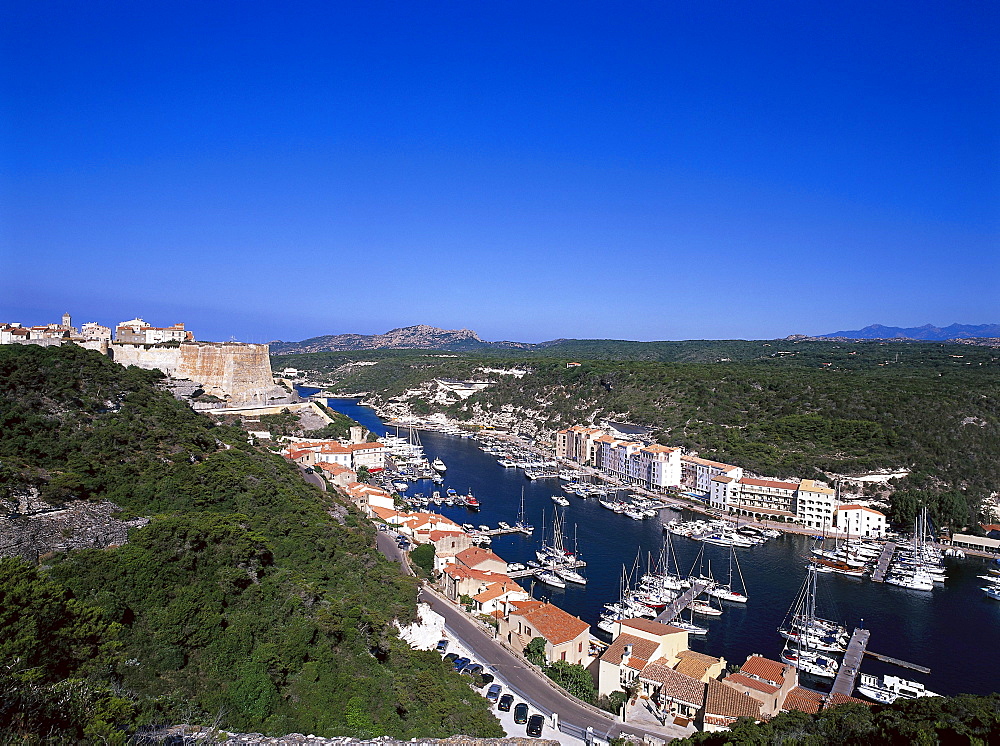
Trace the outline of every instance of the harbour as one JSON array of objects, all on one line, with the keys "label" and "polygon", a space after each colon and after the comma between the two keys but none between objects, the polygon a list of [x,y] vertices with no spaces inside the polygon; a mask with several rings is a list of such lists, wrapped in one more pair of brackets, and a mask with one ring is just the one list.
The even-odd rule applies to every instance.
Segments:
[{"label": "harbour", "polygon": [[[900,675],[896,662],[914,661],[910,668],[927,688],[945,694],[993,692],[1000,655],[995,644],[1000,616],[1000,605],[982,594],[978,576],[984,572],[985,560],[946,558],[947,581],[932,591],[922,592],[837,574],[824,575],[819,581],[819,597],[829,616],[849,625],[866,629],[878,654],[866,651],[862,666],[864,673]],[[738,664],[753,652],[776,659],[784,642],[776,632],[804,576],[813,543],[808,536],[785,534],[762,545],[738,550],[749,598],[747,604],[724,604],[724,614],[699,623],[709,628],[707,637],[691,637],[691,648]],[[659,555],[664,537],[662,524],[671,520],[697,518],[692,512],[669,509],[658,511],[658,518],[638,521],[602,508],[596,499],[571,498],[564,514],[568,536],[575,526],[580,557],[586,562],[587,585],[553,588],[536,582],[532,591],[591,624],[595,632],[603,605],[618,598],[622,566]],[[552,524],[553,494],[559,493],[559,479],[526,479],[521,469],[503,468],[472,439],[425,431],[420,435],[429,457],[440,457],[448,466],[445,484],[461,493],[472,492],[479,498],[480,510],[475,521],[495,526],[502,521],[514,523],[523,491],[528,522],[538,527]],[[687,572],[701,549],[718,577],[728,560],[730,548],[708,545],[682,537],[672,538],[680,571]],[[493,535],[492,550],[511,563],[524,563],[534,558],[540,539],[537,527],[533,537],[517,532]],[[330,400],[329,406],[350,416],[380,435],[387,430],[372,410],[347,399]],[[467,508],[442,506],[439,511],[460,523],[469,521]],[[830,689],[830,682],[809,682],[818,689]],[[528,590],[532,579],[528,575],[518,580]],[[410,487],[410,493],[430,490],[418,484]]]}]

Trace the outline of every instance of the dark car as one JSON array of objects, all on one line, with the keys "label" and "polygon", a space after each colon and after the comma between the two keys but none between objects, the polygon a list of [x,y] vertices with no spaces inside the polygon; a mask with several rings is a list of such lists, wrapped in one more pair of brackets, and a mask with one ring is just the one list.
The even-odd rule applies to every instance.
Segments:
[{"label": "dark car", "polygon": [[487,700],[491,702],[496,702],[499,697],[502,690],[502,686],[498,684],[492,684],[489,688],[486,695]]},{"label": "dark car", "polygon": [[492,674],[486,673],[481,673],[478,678],[477,684],[480,688],[494,682],[495,678]]},{"label": "dark car", "polygon": [[443,654],[447,651],[448,645],[448,640],[444,639],[445,640],[441,640],[437,643],[436,650],[437,652]]},{"label": "dark car", "polygon": [[452,652],[454,653],[449,653],[445,655],[443,659],[447,662],[452,663],[459,658],[459,654]]},{"label": "dark car", "polygon": [[480,673],[484,670],[482,664],[471,664],[460,670],[463,675],[475,676]]},{"label": "dark car", "polygon": [[544,724],[544,716],[537,714],[528,718],[526,729],[526,734],[531,737],[541,737]]},{"label": "dark car", "polygon": [[509,712],[513,704],[514,698],[512,694],[506,693],[499,698],[497,707],[499,711]]},{"label": "dark car", "polygon": [[455,671],[461,671],[463,668],[471,663],[471,659],[465,657],[461,657],[454,660],[453,665]]},{"label": "dark car", "polygon": [[527,723],[529,710],[527,703],[521,702],[516,705],[513,710],[513,718],[515,724],[523,724]]}]

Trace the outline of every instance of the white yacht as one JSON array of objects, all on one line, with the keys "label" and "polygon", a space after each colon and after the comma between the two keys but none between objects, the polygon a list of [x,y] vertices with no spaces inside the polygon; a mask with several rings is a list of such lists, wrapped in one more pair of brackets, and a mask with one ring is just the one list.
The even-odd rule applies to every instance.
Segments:
[{"label": "white yacht", "polygon": [[890,704],[899,699],[912,699],[920,697],[931,697],[939,695],[926,689],[923,684],[888,675],[878,677],[870,674],[860,673],[857,688],[857,692],[866,697],[880,703]]},{"label": "white yacht", "polygon": [[438,472],[442,472],[446,471],[447,467],[445,463],[438,457],[431,462],[431,466]]}]

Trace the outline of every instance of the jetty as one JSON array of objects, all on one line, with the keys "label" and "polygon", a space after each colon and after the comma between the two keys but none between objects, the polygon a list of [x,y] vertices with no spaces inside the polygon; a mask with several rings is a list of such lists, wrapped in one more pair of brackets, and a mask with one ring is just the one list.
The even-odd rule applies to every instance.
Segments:
[{"label": "jetty", "polygon": [[[524,570],[510,571],[505,574],[512,579],[515,579],[532,576],[538,573],[548,570],[552,570],[555,566],[547,566],[538,568],[528,568]],[[557,567],[567,569],[577,569],[586,567],[586,562],[582,560],[576,560],[571,562],[561,563]]]},{"label": "jetty", "polygon": [[841,694],[847,696],[852,695],[862,659],[865,653],[870,636],[870,630],[858,627],[854,629],[853,633],[833,684],[830,695]]},{"label": "jetty", "polygon": [[690,588],[669,604],[666,607],[655,619],[656,622],[667,624],[678,616],[683,609],[687,607],[702,593],[708,588],[709,584],[707,581],[694,581]]},{"label": "jetty", "polygon": [[865,649],[865,654],[878,660],[905,668],[917,671],[924,674],[928,674],[932,671],[930,668],[877,653]]},{"label": "jetty", "polygon": [[515,526],[505,528],[497,527],[499,528],[476,532],[480,535],[490,536],[490,537],[517,533],[521,533],[526,536],[530,536],[532,532],[524,528]]},{"label": "jetty", "polygon": [[894,554],[896,547],[896,542],[887,542],[883,547],[882,551],[877,561],[875,568],[872,572],[871,577],[872,581],[880,583],[884,581],[888,568],[890,562]]}]

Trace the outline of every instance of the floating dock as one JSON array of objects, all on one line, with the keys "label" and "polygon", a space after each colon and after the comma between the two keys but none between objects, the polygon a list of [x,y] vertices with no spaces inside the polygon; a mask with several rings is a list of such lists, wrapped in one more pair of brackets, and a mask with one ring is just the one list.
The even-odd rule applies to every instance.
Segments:
[{"label": "floating dock", "polygon": [[706,590],[708,583],[704,581],[695,581],[692,586],[666,607],[655,619],[655,621],[666,624],[677,617],[683,609],[690,605],[698,596]]},{"label": "floating dock", "polygon": [[[529,568],[525,570],[511,571],[506,573],[510,578],[515,579],[532,576],[539,572],[554,569],[550,566],[539,568]],[[586,562],[582,560],[577,560],[572,562],[559,564],[559,568],[576,569],[586,567]]]},{"label": "floating dock", "polygon": [[872,581],[880,583],[884,581],[888,568],[896,548],[896,542],[887,542],[884,546],[882,552],[877,561],[875,568],[872,572],[871,577]]},{"label": "floating dock", "polygon": [[490,537],[517,533],[521,533],[527,536],[530,536],[532,532],[528,530],[519,527],[499,528],[491,529],[484,531],[479,531],[478,535],[490,536]]},{"label": "floating dock", "polygon": [[865,653],[870,636],[870,630],[861,628],[855,628],[840,666],[831,690],[830,695],[839,694],[847,696],[852,695],[862,659]]},{"label": "floating dock", "polygon": [[865,654],[878,660],[909,669],[917,671],[921,673],[928,674],[931,672],[930,668],[922,666],[895,658],[866,650]]}]

